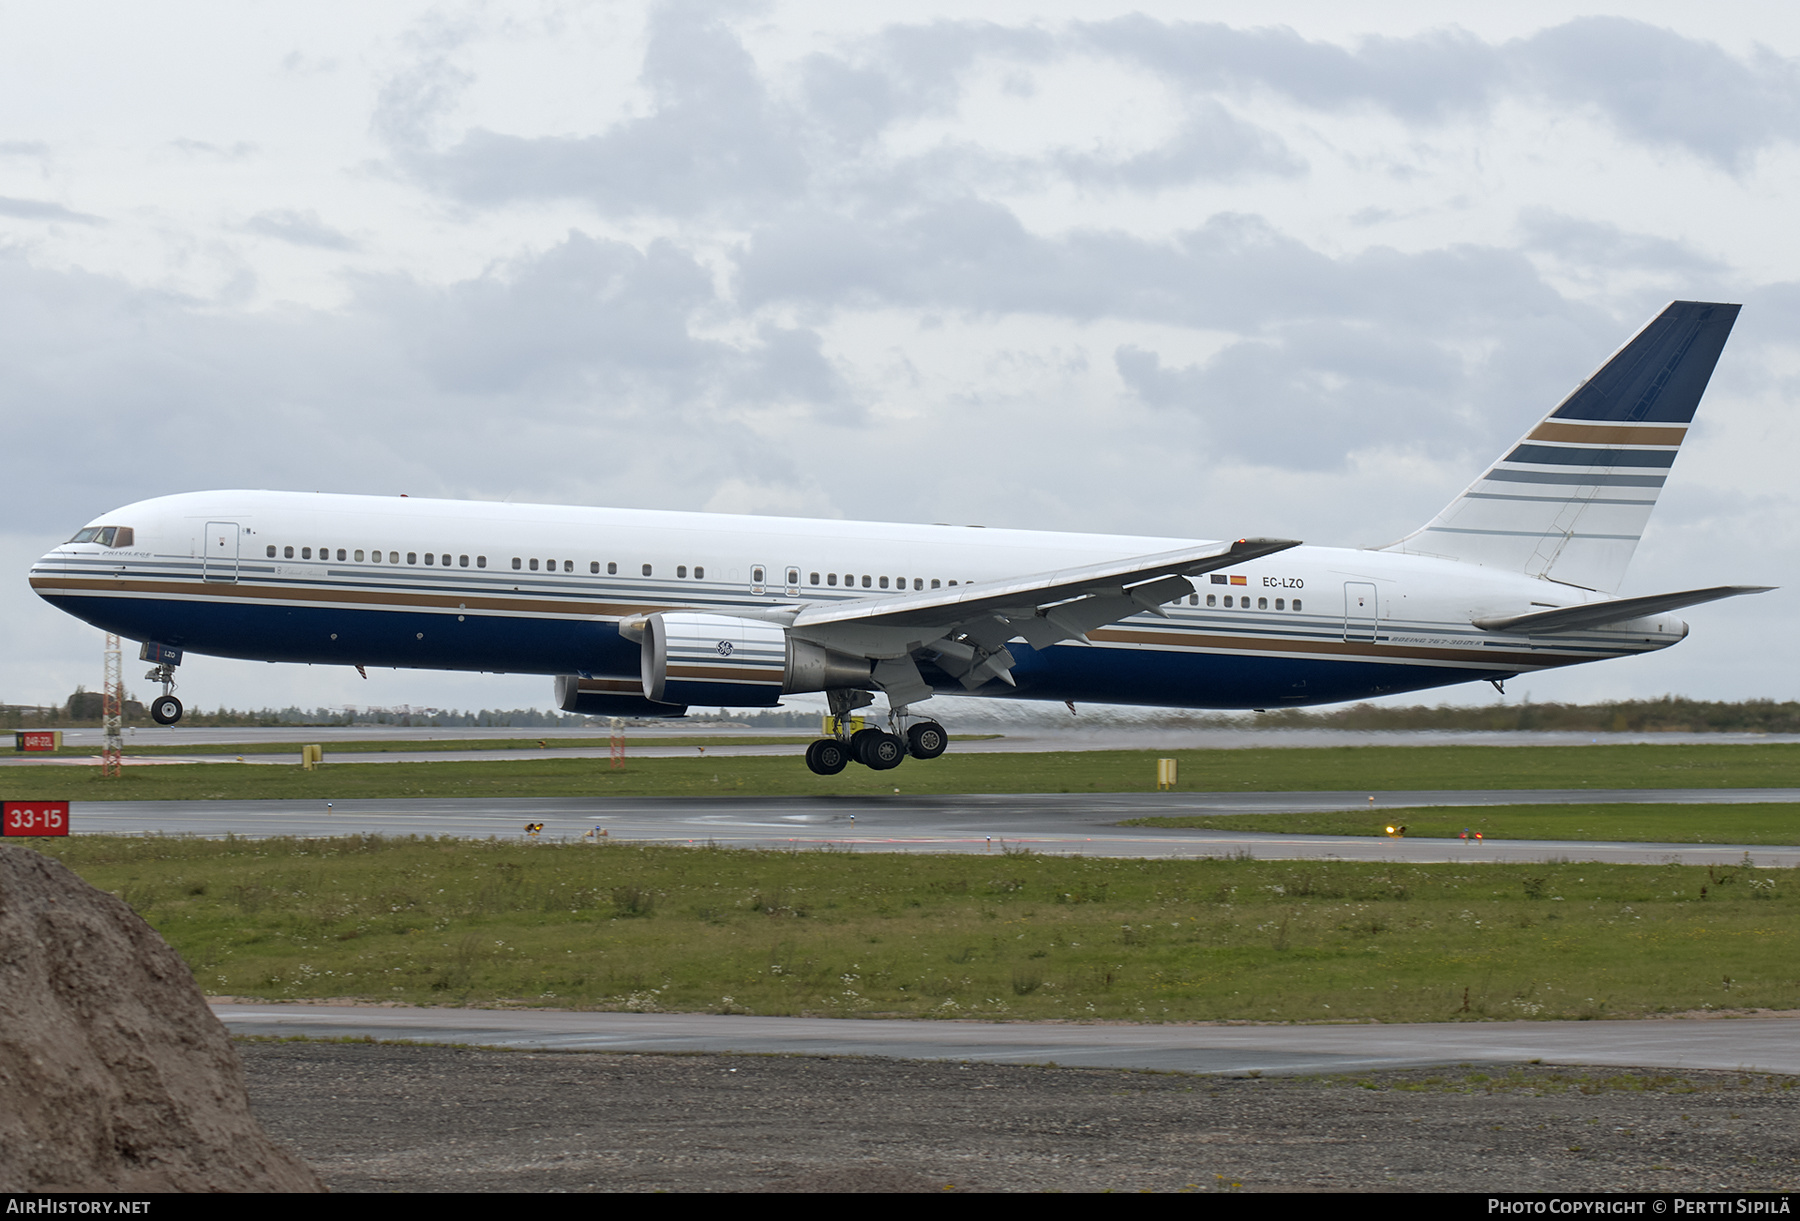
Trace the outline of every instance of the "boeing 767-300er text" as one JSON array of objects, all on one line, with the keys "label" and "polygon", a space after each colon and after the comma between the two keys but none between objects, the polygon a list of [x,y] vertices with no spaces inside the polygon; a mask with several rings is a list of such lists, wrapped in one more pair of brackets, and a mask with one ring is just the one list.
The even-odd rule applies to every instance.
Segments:
[{"label": "boeing 767-300er text", "polygon": [[[186,652],[281,662],[554,674],[559,707],[579,713],[678,717],[688,705],[773,706],[787,693],[824,692],[840,729],[807,749],[813,771],[834,774],[853,759],[876,769],[943,753],[946,731],[915,708],[936,693],[1219,709],[1314,705],[1481,680],[1662,649],[1684,638],[1688,625],[1666,612],[1763,587],[1725,586],[1622,599],[1615,595],[1739,310],[1737,304],[1671,303],[1427,525],[1381,549],[1332,549],[1261,537],[1223,541],[261,491],[196,492],[142,501],[106,514],[36,562],[29,579],[40,596],[84,621],[141,642],[163,692],[151,711],[165,725],[181,718],[172,674]],[[843,729],[880,692],[888,700],[887,728]]]}]

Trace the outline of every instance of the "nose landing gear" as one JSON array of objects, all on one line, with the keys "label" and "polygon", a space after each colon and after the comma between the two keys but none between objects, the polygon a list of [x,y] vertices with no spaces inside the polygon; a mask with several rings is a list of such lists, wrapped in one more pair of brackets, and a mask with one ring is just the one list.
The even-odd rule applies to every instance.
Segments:
[{"label": "nose landing gear", "polygon": [[180,660],[180,651],[151,643],[145,643],[140,653],[140,659],[158,663],[144,676],[146,681],[160,684],[163,693],[151,701],[149,708],[152,719],[160,725],[172,725],[180,721],[183,714],[183,703],[172,694],[175,688],[174,671]]}]

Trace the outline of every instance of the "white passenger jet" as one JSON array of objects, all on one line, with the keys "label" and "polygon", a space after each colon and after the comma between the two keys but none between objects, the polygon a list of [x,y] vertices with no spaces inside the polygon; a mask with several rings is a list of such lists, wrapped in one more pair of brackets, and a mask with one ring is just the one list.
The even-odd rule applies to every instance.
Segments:
[{"label": "white passenger jet", "polygon": [[[186,652],[269,661],[550,674],[562,709],[600,715],[681,716],[688,705],[773,706],[787,693],[824,692],[839,729],[807,748],[812,770],[833,775],[853,760],[878,770],[943,753],[947,732],[915,709],[936,693],[1217,709],[1316,705],[1518,674],[1670,647],[1689,630],[1667,611],[1767,587],[1727,586],[1621,599],[1615,594],[1740,308],[1734,304],[1672,302],[1425,526],[1387,547],[1353,551],[1254,537],[1235,542],[267,491],[194,492],[142,501],[106,514],[34,564],[30,583],[45,600],[94,625],[138,641],[163,692],[151,712],[164,725],[181,719],[173,674]],[[844,729],[880,692],[889,706],[884,728]]]}]

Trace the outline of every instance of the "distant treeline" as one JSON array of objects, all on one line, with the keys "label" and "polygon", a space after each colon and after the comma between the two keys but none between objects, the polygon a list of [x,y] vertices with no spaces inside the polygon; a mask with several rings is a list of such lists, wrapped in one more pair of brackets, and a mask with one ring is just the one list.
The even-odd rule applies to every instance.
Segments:
[{"label": "distant treeline", "polygon": [[1379,706],[1366,703],[1328,710],[1285,709],[1255,714],[1254,726],[1274,728],[1328,728],[1352,730],[1428,730],[1630,732],[1741,732],[1800,733],[1800,702],[1764,700],[1733,702],[1698,701],[1670,695],[1658,700],[1634,700],[1587,705],[1526,703],[1467,707],[1445,706]]}]

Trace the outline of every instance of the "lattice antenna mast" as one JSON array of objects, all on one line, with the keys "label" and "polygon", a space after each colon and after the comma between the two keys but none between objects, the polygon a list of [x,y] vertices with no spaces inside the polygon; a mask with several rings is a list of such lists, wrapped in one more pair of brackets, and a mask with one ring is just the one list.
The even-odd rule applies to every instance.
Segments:
[{"label": "lattice antenna mast", "polygon": [[122,768],[122,709],[123,705],[122,662],[119,636],[108,632],[106,639],[103,692],[103,715],[102,772],[105,777],[120,777]]}]

